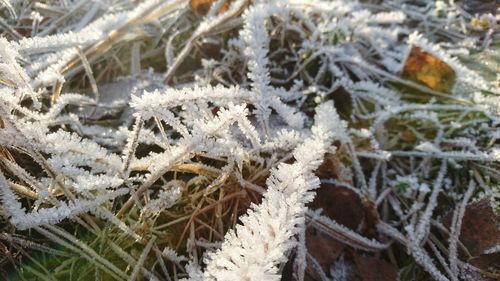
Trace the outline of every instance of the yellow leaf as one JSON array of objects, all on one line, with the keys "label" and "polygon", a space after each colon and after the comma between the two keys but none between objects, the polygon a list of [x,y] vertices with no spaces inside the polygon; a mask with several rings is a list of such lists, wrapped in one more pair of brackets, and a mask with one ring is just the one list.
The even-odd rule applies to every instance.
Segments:
[{"label": "yellow leaf", "polygon": [[488,29],[490,26],[488,21],[483,19],[477,18],[473,18],[471,21],[471,25],[474,27],[479,29],[482,30]]},{"label": "yellow leaf", "polygon": [[450,92],[455,82],[456,75],[454,70],[450,66],[440,59],[424,51],[418,47],[413,47],[405,63],[403,70],[403,77],[417,82],[437,91],[446,92]]},{"label": "yellow leaf", "polygon": [[[215,0],[190,0],[190,6],[193,11],[199,16],[203,16],[207,14],[210,8],[214,1]],[[218,12],[221,13],[225,12],[229,8],[230,0],[226,0],[220,7]]]}]

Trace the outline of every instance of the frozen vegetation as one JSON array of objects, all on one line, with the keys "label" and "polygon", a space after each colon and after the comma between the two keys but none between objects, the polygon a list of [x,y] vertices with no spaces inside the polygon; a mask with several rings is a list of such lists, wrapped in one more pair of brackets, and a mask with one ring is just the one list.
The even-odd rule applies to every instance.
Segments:
[{"label": "frozen vegetation", "polygon": [[[338,281],[361,280],[499,280],[500,276],[500,188],[500,19],[497,1],[445,1],[421,0],[350,1],[150,0],[48,0],[44,1],[0,0],[0,280],[225,280],[229,281],[304,280]],[[354,202],[355,208],[345,208],[346,202]]]}]

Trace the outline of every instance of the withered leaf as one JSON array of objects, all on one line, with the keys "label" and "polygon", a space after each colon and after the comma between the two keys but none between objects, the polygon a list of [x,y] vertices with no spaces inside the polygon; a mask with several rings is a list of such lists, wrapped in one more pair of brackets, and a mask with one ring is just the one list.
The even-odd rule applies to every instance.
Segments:
[{"label": "withered leaf", "polygon": [[337,155],[332,155],[334,154],[327,153],[322,164],[320,166],[315,173],[320,179],[336,179],[341,182],[352,184],[353,183],[352,174],[348,168],[344,165]]},{"label": "withered leaf", "polygon": [[[330,267],[341,254],[345,248],[344,244],[338,241],[333,239],[328,235],[316,230],[309,226],[306,231],[306,245],[309,252],[318,262],[319,264],[326,273]],[[316,276],[316,273],[311,264],[308,263],[307,270],[308,274],[312,276]]]},{"label": "withered leaf", "polygon": [[[314,210],[322,208],[324,215],[351,229],[356,230],[362,222],[365,215],[363,202],[359,196],[353,191],[345,187],[338,186],[331,184],[322,184],[317,191],[315,199],[308,207]],[[334,239],[330,236],[309,226],[306,232],[306,245],[310,254],[316,259],[325,272],[329,272],[329,268],[337,259],[343,251],[346,246],[340,241]],[[314,277],[316,274],[312,266],[308,264],[307,273]]]},{"label": "withered leaf", "polygon": [[365,256],[351,251],[350,255],[352,258],[355,267],[353,271],[357,277],[352,276],[349,280],[374,281],[393,281],[398,280],[398,272],[397,268],[393,265],[389,263],[379,259],[372,257]]},{"label": "withered leaf", "polygon": [[424,85],[434,90],[444,92],[449,92],[455,83],[456,75],[454,70],[450,66],[440,59],[424,51],[418,47],[412,47],[411,51],[404,65],[402,76],[407,79],[409,79]]},{"label": "withered leaf", "polygon": [[495,278],[496,280],[500,280],[500,253],[494,253],[492,254],[487,254],[481,255],[471,258],[468,262],[473,266],[483,271],[483,275],[487,275],[485,277],[491,278]]},{"label": "withered leaf", "polygon": [[[500,218],[494,212],[490,202],[489,198],[484,198],[476,202],[467,205],[465,213],[462,222],[461,233],[459,238],[468,250],[472,256],[478,256],[482,254],[487,250],[492,248],[500,243],[500,226],[499,228]],[[451,213],[443,218],[444,225],[448,227],[451,225]]]},{"label": "withered leaf", "polygon": [[341,224],[353,230],[356,230],[364,218],[364,206],[360,197],[353,191],[345,187],[333,185],[334,184],[322,184],[320,188],[316,192],[316,196],[313,202],[309,204],[309,208],[314,209],[323,209],[323,214]]},{"label": "withered leaf", "polygon": [[[198,16],[203,16],[207,14],[210,8],[214,1],[215,0],[191,0],[189,1],[190,7]],[[221,6],[219,9],[219,13],[221,13],[225,12],[229,8],[230,0],[226,0]]]}]

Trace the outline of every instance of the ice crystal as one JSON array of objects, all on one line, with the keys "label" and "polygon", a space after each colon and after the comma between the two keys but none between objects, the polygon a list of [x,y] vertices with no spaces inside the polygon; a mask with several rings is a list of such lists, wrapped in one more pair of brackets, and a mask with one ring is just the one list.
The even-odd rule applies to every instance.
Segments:
[{"label": "ice crystal", "polygon": [[[344,280],[353,270],[343,256],[325,270],[307,249],[306,229],[311,227],[358,251],[381,252],[396,244],[435,280],[459,280],[469,266],[458,251],[466,203],[483,194],[498,200],[500,145],[500,103],[498,81],[462,63],[467,56],[488,48],[497,34],[498,15],[471,15],[450,1],[382,1],[378,6],[360,1],[314,1],[294,0],[272,1],[214,1],[203,13],[190,11],[195,1],[76,1],[46,1],[26,5],[25,1],[0,0],[0,212],[14,231],[34,229],[52,241],[79,254],[116,279],[187,280],[281,280],[283,265],[294,255],[293,276],[300,281],[312,270],[323,280]],[[371,218],[353,230],[307,205],[315,199],[315,190],[324,184],[344,186],[360,197]],[[414,47],[446,65],[456,77],[454,86],[442,92],[403,78]],[[127,265],[127,269],[120,269],[60,226],[70,221],[99,236],[116,229],[101,229],[101,220],[122,232],[109,246]],[[455,210],[449,232],[448,249],[435,241],[434,227],[444,230],[437,217],[444,214],[439,204],[444,196]],[[127,253],[120,242],[131,238],[143,247],[139,253]],[[177,236],[178,222],[187,224]],[[498,245],[485,252],[498,253]],[[369,232],[373,239],[365,237],[361,230]]]}]

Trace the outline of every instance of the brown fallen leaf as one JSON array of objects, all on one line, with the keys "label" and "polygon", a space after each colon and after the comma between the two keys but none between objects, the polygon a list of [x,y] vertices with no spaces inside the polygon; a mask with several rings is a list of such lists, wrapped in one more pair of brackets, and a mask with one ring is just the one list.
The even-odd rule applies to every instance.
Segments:
[{"label": "brown fallen leaf", "polygon": [[316,196],[313,202],[310,203],[308,207],[314,210],[319,209],[323,209],[323,215],[324,215],[349,228],[355,231],[361,223],[365,215],[364,212],[364,206],[362,201],[358,194],[348,188],[331,184],[322,184],[320,188],[316,190]]},{"label": "brown fallen leaf", "polygon": [[[485,251],[492,248],[500,243],[500,217],[495,214],[493,209],[491,206],[489,198],[484,198],[476,202],[467,205],[465,213],[462,222],[461,233],[459,238],[468,250],[470,254],[474,257],[484,254]],[[450,213],[443,218],[443,224],[448,228],[450,227],[452,214]]]},{"label": "brown fallen leaf", "polygon": [[469,265],[464,266],[462,269],[461,275],[463,276],[464,280],[485,281],[496,281],[500,280],[498,278],[494,276],[490,276],[491,274],[485,272],[480,269],[473,266],[469,264]]},{"label": "brown fallen leaf", "polygon": [[316,171],[315,174],[321,179],[335,179],[339,181],[344,183],[353,184],[353,177],[352,173],[338,157],[339,156],[328,153],[324,156],[324,161]]},{"label": "brown fallen leaf", "polygon": [[355,252],[349,252],[349,255],[353,261],[354,267],[352,271],[352,276],[348,280],[373,281],[393,281],[398,280],[398,272],[397,268],[393,265],[389,263],[379,259],[372,257],[362,255]]},{"label": "brown fallen leaf", "polygon": [[404,65],[402,76],[407,79],[409,79],[424,85],[434,90],[444,92],[449,92],[455,83],[456,75],[454,70],[450,66],[440,59],[424,51],[418,47],[413,47]]},{"label": "brown fallen leaf", "polygon": [[341,117],[345,118],[346,119],[350,119],[353,109],[353,102],[351,96],[348,91],[343,88],[344,87],[340,87],[330,94],[334,102],[334,105]]},{"label": "brown fallen leaf", "polygon": [[[317,261],[323,270],[323,271],[328,272],[330,267],[337,259],[341,255],[344,250],[346,246],[342,243],[338,241],[333,239],[328,235],[321,232],[309,226],[306,231],[306,244],[308,251]],[[308,261],[307,272],[308,274],[316,279],[320,280],[321,279],[316,273],[312,265]]]},{"label": "brown fallen leaf", "polygon": [[377,225],[379,221],[379,214],[376,206],[374,202],[370,200],[366,197],[362,197],[362,201],[364,208],[364,218],[362,227],[361,232],[363,235],[369,238],[374,238],[378,235],[377,229]]},{"label": "brown fallen leaf", "polygon": [[[191,10],[195,12],[198,16],[205,16],[208,12],[210,8],[214,1],[215,0],[190,0],[189,2]],[[230,0],[226,0],[220,7],[218,12],[221,13],[225,12],[229,8]]]},{"label": "brown fallen leaf", "polygon": [[293,276],[293,269],[295,257],[294,254],[292,254],[284,266],[281,273],[281,281],[293,281],[295,280]]},{"label": "brown fallen leaf", "polygon": [[480,255],[472,258],[467,262],[473,266],[483,271],[482,274],[487,278],[492,278],[495,280],[500,280],[500,253],[494,253],[492,254],[486,254]]},{"label": "brown fallen leaf", "polygon": [[[316,198],[307,206],[313,210],[322,209],[324,215],[353,230],[357,229],[363,221],[365,215],[363,202],[355,192],[345,187],[338,186],[331,184],[322,184],[320,188],[316,191]],[[334,239],[330,236],[310,226],[306,232],[306,244],[308,251],[318,262],[325,272],[329,272],[330,267],[342,253],[346,247],[342,242]],[[321,280],[310,263],[308,264],[307,273],[314,279]]]},{"label": "brown fallen leaf", "polygon": [[[489,281],[500,280],[500,253],[494,253],[486,254],[485,251],[489,250],[500,243],[500,217],[496,215],[490,203],[490,198],[483,198],[483,199],[467,205],[462,222],[461,233],[459,239],[466,248],[472,257],[468,261],[468,265],[462,268],[463,273],[466,277],[466,280]],[[442,218],[442,222],[449,230],[453,213],[454,212],[450,212]]]}]

